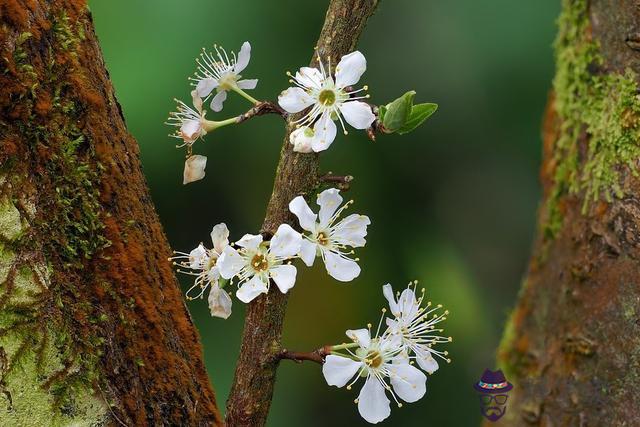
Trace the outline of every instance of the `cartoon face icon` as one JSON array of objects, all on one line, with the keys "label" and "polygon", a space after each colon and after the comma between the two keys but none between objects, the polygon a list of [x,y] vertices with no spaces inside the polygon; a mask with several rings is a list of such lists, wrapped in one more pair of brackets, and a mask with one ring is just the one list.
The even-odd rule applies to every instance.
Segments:
[{"label": "cartoon face icon", "polygon": [[486,369],[481,378],[478,382],[474,384],[474,389],[479,392],[481,414],[490,421],[494,422],[501,418],[506,413],[506,406],[508,398],[508,391],[512,389],[513,385],[507,381],[501,370],[493,371]]}]

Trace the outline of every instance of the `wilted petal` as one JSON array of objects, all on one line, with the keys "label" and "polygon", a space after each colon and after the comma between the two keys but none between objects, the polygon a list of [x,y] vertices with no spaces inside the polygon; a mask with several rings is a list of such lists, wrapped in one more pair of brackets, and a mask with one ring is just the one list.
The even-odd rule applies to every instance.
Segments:
[{"label": "wilted petal", "polygon": [[276,256],[287,257],[295,256],[300,250],[302,238],[301,234],[296,231],[290,226],[287,224],[281,224],[272,238],[269,251]]},{"label": "wilted petal", "polygon": [[302,196],[298,196],[289,203],[289,209],[298,219],[300,225],[304,230],[309,231],[314,231],[316,223],[317,216],[309,207],[306,201]]},{"label": "wilted petal", "polygon": [[206,248],[201,244],[189,253],[189,267],[192,269],[198,269],[202,267],[208,260],[208,254]]},{"label": "wilted petal", "polygon": [[195,89],[191,91],[192,101],[194,106],[199,113],[202,113],[203,106],[203,102],[202,98],[198,95],[198,93],[197,89]]},{"label": "wilted petal", "polygon": [[341,104],[339,108],[345,120],[352,126],[357,129],[368,129],[376,118],[369,105],[360,101],[348,101]]},{"label": "wilted petal", "polygon": [[317,203],[320,207],[319,213],[320,225],[325,228],[334,214],[340,205],[342,203],[343,199],[340,195],[338,190],[334,188],[330,188],[320,193],[317,197]]},{"label": "wilted petal", "polygon": [[317,245],[314,243],[304,238],[302,239],[301,246],[299,256],[305,264],[309,267],[313,266],[317,253]]},{"label": "wilted petal", "polygon": [[416,368],[405,361],[398,362],[394,361],[394,363],[389,366],[391,383],[395,393],[403,400],[410,403],[415,402],[423,397],[426,392],[426,375]]},{"label": "wilted petal", "polygon": [[245,41],[241,47],[240,51],[238,55],[237,61],[234,67],[234,72],[237,74],[243,71],[247,66],[250,60],[251,46],[249,42]]},{"label": "wilted petal", "polygon": [[244,79],[246,80],[241,80],[237,82],[237,86],[241,89],[253,89],[257,86],[258,80],[259,79]]},{"label": "wilted petal", "polygon": [[192,143],[198,139],[202,133],[202,125],[200,120],[185,120],[179,129],[180,137],[188,144]]},{"label": "wilted petal", "polygon": [[183,184],[185,185],[189,183],[203,179],[205,175],[205,169],[207,160],[206,156],[198,155],[192,155],[185,161],[185,165],[183,175]]},{"label": "wilted petal", "polygon": [[221,256],[218,259],[216,265],[217,266],[221,276],[226,279],[230,279],[240,272],[246,264],[245,260],[235,249],[230,246],[226,246],[222,252]]},{"label": "wilted petal", "polygon": [[367,216],[356,214],[351,214],[336,224],[332,236],[335,239],[341,244],[343,244],[354,247],[361,247],[365,245],[367,241],[363,238],[367,235],[367,226],[371,223]]},{"label": "wilted petal", "polygon": [[208,299],[209,308],[212,316],[226,319],[231,315],[232,300],[228,293],[224,290],[219,288],[218,284],[212,284],[210,292]]},{"label": "wilted petal", "polygon": [[254,299],[261,294],[268,292],[268,284],[264,281],[258,276],[254,275],[251,280],[247,281],[240,287],[236,293],[237,298],[245,303],[249,303]]},{"label": "wilted petal", "polygon": [[291,87],[281,93],[278,98],[279,105],[285,110],[290,113],[297,113],[312,105],[314,102],[313,98],[302,89],[297,87]]},{"label": "wilted petal", "polygon": [[358,409],[361,416],[367,421],[374,424],[382,421],[390,415],[390,402],[385,393],[385,390],[381,383],[373,376],[369,376],[360,392],[358,399]]},{"label": "wilted petal", "polygon": [[292,265],[284,264],[286,265],[279,265],[271,268],[269,271],[270,276],[278,287],[282,293],[287,293],[295,284],[296,276],[297,272],[296,268]]},{"label": "wilted petal", "polygon": [[322,85],[323,80],[321,72],[318,69],[310,67],[301,67],[299,71],[297,72],[295,77],[298,82],[302,85],[308,88],[320,89]]},{"label": "wilted petal", "polygon": [[223,250],[228,244],[229,231],[225,223],[221,223],[214,226],[211,232],[210,236],[213,243],[214,249],[218,254],[221,254]]},{"label": "wilted petal", "polygon": [[359,276],[361,270],[358,264],[353,260],[341,256],[331,251],[324,251],[324,260],[327,271],[331,277],[343,282],[348,282]]},{"label": "wilted petal", "polygon": [[310,153],[314,151],[312,147],[313,138],[314,132],[311,128],[305,126],[297,129],[292,132],[289,137],[289,141],[293,146],[293,151],[301,153]]},{"label": "wilted petal", "polygon": [[362,75],[366,70],[366,60],[363,54],[359,51],[355,51],[342,57],[340,61],[337,65],[335,74],[337,87],[342,88],[353,85],[359,81]]},{"label": "wilted petal", "polygon": [[214,89],[218,86],[218,80],[214,78],[206,78],[201,80],[197,83],[196,88],[197,95],[201,98],[206,98],[212,91]]},{"label": "wilted petal", "polygon": [[322,369],[323,374],[328,385],[333,386],[342,387],[346,385],[354,376],[362,366],[362,362],[357,361],[344,357],[336,355],[327,355],[324,363]]},{"label": "wilted petal", "polygon": [[335,139],[337,131],[337,128],[329,113],[324,113],[314,126],[314,137],[312,141],[312,148],[314,152],[320,152],[326,150],[332,143]]},{"label": "wilted petal", "polygon": [[346,335],[355,342],[359,344],[363,348],[367,348],[371,345],[371,340],[370,331],[367,329],[361,328],[363,329],[351,330],[347,330]]},{"label": "wilted petal", "polygon": [[214,96],[212,100],[210,105],[211,109],[215,112],[220,112],[223,108],[223,104],[227,97],[227,92],[223,90],[221,90]]}]

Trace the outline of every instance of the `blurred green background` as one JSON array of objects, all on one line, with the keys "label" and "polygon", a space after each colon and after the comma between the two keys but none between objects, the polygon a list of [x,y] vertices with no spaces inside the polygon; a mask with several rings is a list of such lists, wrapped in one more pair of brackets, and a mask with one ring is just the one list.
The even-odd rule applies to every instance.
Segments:
[{"label": "blurred green background", "polygon": [[[360,131],[341,136],[322,157],[322,169],[357,177],[348,196],[356,200],[352,211],[371,216],[367,247],[359,252],[363,274],[351,284],[338,283],[326,275],[320,262],[312,269],[299,269],[299,279],[291,295],[283,340],[288,348],[306,350],[345,340],[344,330],[376,322],[385,303],[380,287],[389,281],[399,289],[412,279],[419,279],[432,300],[443,304],[452,312],[444,327],[455,339],[448,349],[454,361],[429,378],[427,396],[418,403],[394,409],[386,424],[402,426],[446,426],[477,425],[480,419],[477,396],[471,387],[486,367],[493,367],[496,348],[506,316],[515,299],[531,245],[539,193],[537,174],[540,157],[540,123],[553,69],[552,44],[560,1],[547,0],[532,2],[459,0],[451,1],[384,0],[366,29],[359,46],[369,63],[362,82],[369,85],[373,103],[386,103],[410,89],[417,90],[416,102],[438,102],[440,109],[420,130],[405,136],[385,136],[372,143]],[[195,152],[209,157],[205,180],[182,187],[183,150],[177,150],[164,121],[174,106],[173,97],[189,100],[188,76],[194,71],[194,59],[202,47],[217,43],[236,51],[245,40],[252,42],[252,59],[243,76],[261,80],[251,95],[260,99],[274,99],[288,84],[284,72],[307,64],[323,20],[327,1],[139,0],[89,1],[105,58],[130,130],[140,144],[143,164],[156,206],[173,248],[190,251],[200,240],[208,243],[211,226],[226,221],[234,238],[260,229],[284,132],[280,118],[271,115],[214,133],[195,146]],[[268,425],[277,426],[364,425],[353,402],[357,392],[327,387],[318,365],[282,363]],[[243,322],[243,304],[234,299],[234,313],[228,321],[210,318],[205,300],[188,303],[201,335],[208,370],[222,407],[228,395]],[[239,113],[249,107],[245,100],[231,94],[220,117]]]}]

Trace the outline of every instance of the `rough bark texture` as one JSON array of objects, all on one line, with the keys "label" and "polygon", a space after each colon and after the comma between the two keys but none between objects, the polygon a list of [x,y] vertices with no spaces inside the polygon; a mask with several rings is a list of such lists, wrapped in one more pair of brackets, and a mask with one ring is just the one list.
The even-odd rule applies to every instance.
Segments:
[{"label": "rough bark texture", "polygon": [[[265,424],[271,403],[281,347],[281,335],[288,296],[279,292],[276,286],[271,286],[270,292],[256,299],[248,306],[238,363],[236,367],[235,378],[227,405],[226,421],[229,426],[259,426]],[[302,154],[293,152],[289,140],[289,133],[294,129],[291,117],[288,122],[272,193],[262,228],[262,233],[273,234],[279,225],[285,223],[298,226],[288,207],[289,202],[298,195],[308,195],[318,186],[318,154]],[[325,64],[330,56],[332,64],[336,64],[340,57],[354,50],[361,33],[368,19],[374,13],[379,0],[332,0],[329,5],[324,23],[317,45],[317,49]],[[315,53],[310,65],[317,65]]]},{"label": "rough bark texture", "polygon": [[0,0],[0,425],[210,425],[222,423],[203,364],[200,344],[167,259],[171,253],[149,195],[138,156],[138,146],[127,130],[106,71],[86,3],[80,0]]},{"label": "rough bark texture", "polygon": [[544,150],[541,174],[544,196],[539,215],[538,237],[517,305],[507,326],[498,357],[508,379],[514,383],[505,417],[497,425],[587,426],[640,426],[640,256],[640,178],[638,171],[640,136],[640,103],[637,84],[640,71],[640,10],[637,0],[565,0],[563,6],[556,48],[557,71],[553,93],[549,99],[544,127]]}]

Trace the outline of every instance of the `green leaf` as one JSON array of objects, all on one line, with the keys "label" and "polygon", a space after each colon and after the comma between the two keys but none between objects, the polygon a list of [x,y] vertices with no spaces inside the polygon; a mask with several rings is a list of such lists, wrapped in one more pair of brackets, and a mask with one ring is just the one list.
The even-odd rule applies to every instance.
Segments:
[{"label": "green leaf", "polygon": [[386,130],[391,133],[401,129],[405,123],[409,118],[412,109],[413,99],[415,95],[416,91],[408,91],[399,98],[386,105],[386,110],[383,115],[382,122],[383,125]]},{"label": "green leaf", "polygon": [[423,103],[421,104],[413,105],[410,113],[408,118],[403,125],[397,132],[401,135],[411,132],[419,126],[437,110],[438,105],[434,103]]}]

